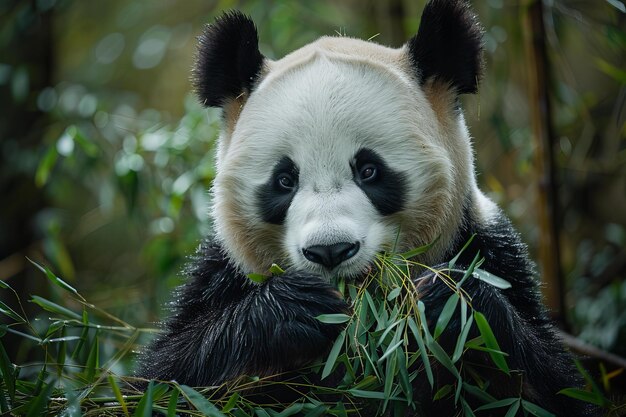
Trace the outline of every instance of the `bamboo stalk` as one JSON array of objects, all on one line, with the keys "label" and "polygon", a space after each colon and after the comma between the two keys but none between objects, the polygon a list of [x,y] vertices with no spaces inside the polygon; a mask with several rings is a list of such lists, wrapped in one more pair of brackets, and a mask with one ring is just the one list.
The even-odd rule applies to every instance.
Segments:
[{"label": "bamboo stalk", "polygon": [[524,23],[528,68],[528,83],[532,128],[536,151],[535,158],[536,170],[538,176],[537,217],[540,232],[539,251],[539,264],[544,285],[543,290],[547,305],[555,319],[564,325],[564,292],[560,258],[559,229],[557,220],[559,215],[556,172],[554,158],[555,137],[552,126],[551,107],[549,92],[549,77],[550,71],[546,47],[546,36],[544,22],[544,5],[542,0],[527,0]]}]

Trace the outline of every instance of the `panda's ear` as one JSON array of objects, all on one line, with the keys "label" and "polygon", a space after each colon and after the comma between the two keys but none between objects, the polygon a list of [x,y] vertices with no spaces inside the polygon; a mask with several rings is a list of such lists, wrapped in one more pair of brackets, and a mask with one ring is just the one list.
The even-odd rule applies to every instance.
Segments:
[{"label": "panda's ear", "polygon": [[430,0],[423,11],[418,32],[406,45],[411,62],[417,72],[418,79],[421,85],[434,78],[438,81],[449,83],[455,90],[457,94],[470,93],[476,93],[482,70],[482,37],[483,29],[466,0]]},{"label": "panda's ear", "polygon": [[221,107],[230,99],[236,98],[243,93],[249,93],[255,84],[263,65],[264,59],[258,48],[258,36],[256,27],[252,20],[239,11],[233,11],[225,13],[212,24],[207,25],[203,33],[199,38],[198,52],[194,68],[192,72],[194,86],[201,102],[206,106]]}]

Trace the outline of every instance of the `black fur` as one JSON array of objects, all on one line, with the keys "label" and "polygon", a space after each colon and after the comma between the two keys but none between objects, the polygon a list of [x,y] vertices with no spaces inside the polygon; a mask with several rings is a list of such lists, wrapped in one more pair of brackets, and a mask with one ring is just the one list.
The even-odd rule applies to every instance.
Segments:
[{"label": "black fur", "polygon": [[425,7],[417,35],[408,42],[409,55],[413,62],[420,85],[433,78],[450,83],[458,94],[469,93],[476,93],[482,70],[482,28],[477,18],[468,5],[466,0],[430,0]]},{"label": "black fur", "polygon": [[[571,387],[581,387],[583,383],[570,354],[565,351],[561,342],[556,335],[542,302],[534,267],[528,256],[526,247],[506,216],[502,213],[487,226],[473,221],[466,209],[463,226],[459,232],[457,247],[451,248],[446,260],[451,259],[474,234],[473,240],[456,262],[456,269],[467,269],[478,252],[485,260],[481,268],[510,282],[511,288],[503,290],[471,277],[462,286],[472,300],[473,308],[485,315],[502,350],[509,354],[507,360],[513,376],[509,377],[498,371],[494,372],[487,370],[494,367],[487,354],[469,350],[464,357],[465,361],[486,369],[486,379],[490,381],[489,391],[497,398],[516,397],[520,395],[560,417],[579,417],[595,415],[596,411],[590,405],[557,393],[561,389]],[[433,280],[430,271],[416,280],[422,300],[425,304],[429,324],[433,327],[451,292],[450,288],[440,280]],[[427,415],[454,416],[453,400],[449,398],[435,402],[427,395],[422,398],[422,406]],[[460,320],[452,320],[439,341],[449,351],[453,351],[460,329]],[[441,370],[436,384],[440,386],[455,382],[446,370]],[[418,381],[417,390],[430,390],[428,383],[423,379]],[[507,412],[507,407],[490,412],[492,416],[501,416]],[[463,274],[453,273],[452,278],[460,280]],[[446,269],[447,263],[434,268]],[[475,332],[469,338],[479,335]]]},{"label": "black fur", "polygon": [[193,80],[196,92],[202,104],[212,107],[222,107],[228,99],[235,98],[243,93],[249,93],[253,88],[263,65],[264,58],[258,49],[258,36],[256,28],[252,20],[238,11],[226,12],[212,24],[206,26],[204,32],[199,38],[198,54],[193,72]]},{"label": "black fur", "polygon": [[[162,380],[174,380],[191,386],[217,386],[245,375],[262,377],[288,372],[274,379],[294,378],[293,372],[324,357],[343,326],[322,324],[314,318],[321,314],[349,312],[349,307],[334,288],[316,276],[302,273],[291,273],[271,278],[260,286],[237,271],[215,243],[207,242],[201,246],[194,266],[188,271],[189,281],[178,290],[170,317],[164,326],[163,331],[141,356],[138,376]],[[533,267],[527,256],[526,249],[506,217],[501,215],[487,227],[470,218],[466,211],[465,223],[459,232],[458,245],[449,251],[452,258],[471,235],[475,235],[473,242],[457,261],[457,269],[467,267],[478,251],[486,258],[482,268],[509,281],[513,288],[503,290],[471,277],[462,286],[472,299],[473,307],[485,315],[493,330],[502,350],[509,354],[507,360],[512,372],[511,377],[489,369],[494,367],[486,353],[470,351],[463,358],[485,372],[483,376],[490,381],[489,393],[499,398],[523,396],[561,417],[581,417],[595,415],[593,407],[557,393],[561,388],[582,386],[571,358],[555,335],[541,302]],[[432,330],[451,289],[427,273],[415,279]],[[426,416],[452,417],[458,413],[452,397],[432,402],[433,393],[423,373],[414,382],[414,392]],[[292,387],[276,385],[254,400],[267,403],[268,397],[292,401],[303,395]],[[449,352],[453,351],[461,323],[456,314],[438,341]],[[437,387],[455,383],[450,374],[432,360]],[[502,416],[507,412],[505,407],[480,415]],[[472,408],[480,405],[468,397]],[[361,415],[375,415],[365,409]],[[458,280],[462,276],[453,273],[452,277]]]},{"label": "black fur", "polygon": [[[276,165],[273,170],[271,176],[265,184],[258,189],[257,194],[257,199],[262,219],[268,223],[277,224],[282,224],[286,216],[289,207],[297,190],[297,182],[299,174],[299,170],[293,161],[288,157],[283,157]],[[295,183],[293,190],[286,190],[282,188],[278,182],[278,176],[282,173],[289,174]]]},{"label": "black fur", "polygon": [[255,284],[235,269],[216,244],[206,241],[199,250],[196,262],[188,272],[189,281],[179,288],[172,305],[172,314],[164,325],[163,331],[141,356],[137,374],[143,377],[164,380],[174,380],[192,386],[213,386],[246,375],[264,377],[299,368],[323,358],[341,330],[338,326],[324,324],[314,318],[321,314],[347,313],[349,308],[338,291],[316,276],[302,273],[285,274],[270,279],[261,285]]},{"label": "black fur", "polygon": [[[407,188],[407,181],[405,175],[395,171],[389,167],[387,163],[375,152],[369,149],[362,149],[355,155],[355,163],[353,169],[354,181],[363,191],[381,215],[386,216],[402,210],[406,199],[405,195]],[[366,182],[360,181],[358,173],[364,164],[373,164],[377,170],[376,178],[372,181]]]}]

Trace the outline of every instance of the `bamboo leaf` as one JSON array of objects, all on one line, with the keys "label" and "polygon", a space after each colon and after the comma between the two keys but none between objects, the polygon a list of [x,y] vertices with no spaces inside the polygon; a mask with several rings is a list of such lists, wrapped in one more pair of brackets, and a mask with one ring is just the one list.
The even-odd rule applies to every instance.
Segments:
[{"label": "bamboo leaf", "polygon": [[521,401],[523,409],[538,417],[556,417],[556,415],[552,413],[549,412],[541,407],[537,405],[522,399]]},{"label": "bamboo leaf", "polygon": [[259,407],[254,409],[255,414],[259,417],[271,417],[270,414],[264,409]]},{"label": "bamboo leaf", "polygon": [[238,399],[239,400],[240,396],[238,392],[234,392],[229,398],[227,402],[222,409],[222,413],[227,413],[231,411],[237,404]]},{"label": "bamboo leaf", "polygon": [[50,174],[58,158],[58,154],[55,146],[50,147],[40,162],[37,168],[35,176],[35,184],[39,187],[44,186],[47,182]]},{"label": "bamboo leaf", "polygon": [[363,398],[376,399],[381,400],[385,400],[385,395],[383,392],[373,391],[369,391],[354,389],[349,389],[348,392],[354,396],[356,397]]},{"label": "bamboo leaf", "polygon": [[84,345],[84,341],[88,339],[89,327],[87,326],[89,323],[88,318],[88,314],[86,310],[83,310],[82,318],[82,322],[85,326],[81,332],[80,338],[71,356],[72,359],[76,358],[78,354],[80,354],[81,350]]},{"label": "bamboo leaf", "polygon": [[416,256],[426,252],[431,249],[433,245],[437,242],[439,238],[438,238],[433,241],[433,242],[408,251],[400,254],[401,258],[409,259]]},{"label": "bamboo leaf", "polygon": [[25,417],[37,417],[47,414],[43,411],[47,408],[48,401],[54,387],[54,383],[51,383],[44,386],[35,398],[30,401],[28,411]]},{"label": "bamboo leaf", "polygon": [[477,234],[473,234],[456,255],[450,261],[448,265],[448,269],[453,269],[460,256],[469,246]]},{"label": "bamboo leaf", "polygon": [[408,321],[409,328],[412,332],[418,345],[419,350],[420,354],[428,380],[432,389],[434,385],[434,378],[431,367],[424,341],[422,337],[421,333],[418,327],[413,318],[414,317],[409,317],[407,321]]},{"label": "bamboo leaf", "polygon": [[16,312],[7,305],[4,302],[0,301],[0,314],[3,314],[9,317],[18,322],[22,323],[26,323],[27,321],[23,318]]},{"label": "bamboo leaf", "polygon": [[15,383],[14,366],[11,362],[4,348],[2,343],[0,341],[0,370],[2,374],[2,377],[10,398],[13,401],[15,401]]},{"label": "bamboo leaf", "polygon": [[473,316],[469,316],[469,320],[465,324],[462,329],[457,340],[454,352],[453,351],[452,362],[455,363],[461,358],[466,341],[473,322]]},{"label": "bamboo leaf", "polygon": [[63,417],[82,417],[82,412],[80,402],[75,392],[71,389],[66,389],[64,394],[67,402],[67,407],[63,411],[61,415]]},{"label": "bamboo leaf", "polygon": [[297,414],[301,412],[304,406],[304,404],[299,402],[291,405],[279,413],[278,413],[273,417],[289,417]]},{"label": "bamboo leaf", "polygon": [[480,252],[477,252],[472,262],[465,272],[461,280],[457,282],[456,286],[457,290],[461,289],[465,281],[471,276],[475,269],[480,259]]},{"label": "bamboo leaf", "polygon": [[[174,386],[170,395],[170,397],[168,403],[167,413],[167,417],[174,417],[177,415],[176,410],[177,412],[178,400],[180,392],[179,388],[176,386]],[[238,394],[234,393],[233,397]]]},{"label": "bamboo leaf", "polygon": [[192,388],[186,385],[180,385],[180,388],[183,394],[188,400],[194,408],[201,412],[205,415],[209,417],[225,417],[225,415],[217,409],[215,405],[208,400],[201,394]]},{"label": "bamboo leaf", "polygon": [[436,341],[432,340],[431,342],[427,344],[428,348],[436,359],[458,379],[459,377],[459,373],[452,361],[449,357],[445,351]]},{"label": "bamboo leaf", "polygon": [[471,408],[467,403],[464,398],[461,398],[461,402],[464,414],[464,417],[475,417],[475,415]]},{"label": "bamboo leaf", "polygon": [[347,322],[351,319],[351,316],[344,314],[338,313],[336,314],[323,314],[316,317],[317,320],[323,323],[330,324],[339,324]]},{"label": "bamboo leaf", "polygon": [[379,358],[377,362],[380,363],[383,361],[399,347],[403,344],[404,340],[400,340],[387,348],[384,354]]},{"label": "bamboo leaf", "polygon": [[485,391],[473,385],[463,382],[463,389],[468,393],[486,403],[497,402],[496,398],[495,398]]},{"label": "bamboo leaf", "polygon": [[408,404],[411,405],[413,404],[412,397],[413,399],[413,388],[411,384],[411,380],[408,371],[406,361],[406,356],[404,350],[400,349],[398,352],[396,359],[400,386],[406,397]]},{"label": "bamboo leaf", "polygon": [[390,301],[392,301],[399,296],[401,292],[401,288],[400,287],[397,287],[392,290],[392,292],[391,290],[387,296],[387,300]]},{"label": "bamboo leaf", "polygon": [[77,296],[84,301],[84,298],[78,293],[76,289],[57,276],[47,267],[40,265],[36,262],[27,257],[26,259],[37,268],[45,274],[49,280],[59,287],[67,291],[72,293]]},{"label": "bamboo leaf", "polygon": [[504,417],[514,417],[516,416],[521,404],[521,402],[519,401],[515,401],[510,407]]},{"label": "bamboo leaf", "polygon": [[270,268],[269,270],[272,275],[277,276],[283,275],[285,272],[280,266],[274,263],[273,263]]},{"label": "bamboo leaf", "polygon": [[137,406],[133,415],[135,417],[152,417],[153,399],[153,387],[154,381],[150,381],[148,385],[146,390],[140,400]]},{"label": "bamboo leaf", "polygon": [[64,307],[59,305],[39,296],[33,295],[31,301],[43,308],[45,310],[65,317],[69,317],[77,320],[81,320],[81,316],[74,312]]},{"label": "bamboo leaf", "polygon": [[474,311],[474,318],[480,333],[485,343],[486,347],[493,350],[488,353],[497,367],[507,374],[509,374],[509,368],[504,355],[495,351],[501,351],[501,350],[491,328],[484,315],[478,311]]},{"label": "bamboo leaf", "polygon": [[[58,375],[59,379],[61,378],[63,371],[65,363],[67,351],[67,345],[65,340],[59,344],[57,357]],[[65,327],[62,327],[61,332],[61,338],[66,338],[66,331]]]},{"label": "bamboo leaf", "polygon": [[321,378],[324,379],[331,373],[342,347],[343,347],[345,340],[346,331],[344,329],[340,334],[335,341],[333,345],[326,361],[325,365],[323,369]]},{"label": "bamboo leaf", "polygon": [[328,410],[328,406],[321,404],[319,405],[318,405],[314,408],[308,411],[304,416],[305,417],[320,417],[324,415],[325,415]]},{"label": "bamboo leaf", "polygon": [[381,346],[384,342],[387,337],[387,336],[395,327],[401,323],[401,320],[397,320],[399,321],[396,321],[385,329],[385,330],[378,339],[378,341],[377,346]]},{"label": "bamboo leaf", "polygon": [[489,284],[497,288],[502,289],[506,289],[511,288],[511,283],[502,278],[499,277],[483,269],[475,268],[473,272],[473,277]]},{"label": "bamboo leaf", "polygon": [[605,405],[606,401],[602,396],[595,392],[591,392],[576,388],[566,388],[559,391],[558,394],[562,394],[567,396],[573,398],[586,402],[601,406]]},{"label": "bamboo leaf", "polygon": [[434,333],[434,338],[436,339],[443,333],[456,309],[459,299],[459,295],[455,292],[453,292],[450,297],[449,297],[440,314],[437,321]]},{"label": "bamboo leaf", "polygon": [[85,377],[88,382],[92,382],[95,376],[96,370],[99,366],[99,341],[98,332],[96,332],[90,350],[89,355],[87,359],[85,373]]},{"label": "bamboo leaf", "polygon": [[126,403],[121,393],[120,389],[113,376],[114,375],[109,375],[108,378],[109,385],[110,385],[115,396],[115,397],[122,408],[124,415],[128,417],[130,415],[129,414]]},{"label": "bamboo leaf", "polygon": [[505,399],[499,400],[482,406],[476,409],[476,411],[480,411],[492,409],[499,408],[507,407],[514,403],[519,403],[520,399],[518,398],[507,398]]},{"label": "bamboo leaf", "polygon": [[247,273],[247,278],[256,283],[261,284],[267,281],[270,277],[262,274],[252,273],[248,274]]},{"label": "bamboo leaf", "polygon": [[436,401],[446,397],[452,390],[452,385],[448,384],[442,386],[435,394],[433,397],[433,400]]}]

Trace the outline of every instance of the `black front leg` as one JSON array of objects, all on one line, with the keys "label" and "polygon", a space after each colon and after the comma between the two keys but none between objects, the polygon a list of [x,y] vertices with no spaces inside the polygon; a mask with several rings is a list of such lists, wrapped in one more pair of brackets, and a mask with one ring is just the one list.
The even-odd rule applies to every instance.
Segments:
[{"label": "black front leg", "polygon": [[[510,377],[497,369],[487,353],[470,350],[466,351],[463,360],[479,369],[484,379],[490,381],[489,392],[498,399],[521,396],[560,417],[578,417],[596,415],[595,410],[587,404],[558,393],[562,388],[581,387],[581,379],[574,366],[573,359],[556,336],[554,329],[539,301],[538,289],[532,276],[527,276],[525,286],[521,288],[515,285],[507,289],[500,289],[473,277],[468,278],[462,286],[471,299],[472,307],[485,316],[501,349],[509,355],[506,359],[512,372]],[[421,299],[425,304],[427,318],[432,332],[444,305],[453,291],[438,278],[434,279],[433,273],[429,272],[415,280]],[[420,381],[418,390],[427,392],[421,398],[428,415],[452,416],[459,412],[453,401],[448,399],[433,402],[430,387],[426,381]],[[438,341],[450,355],[454,349],[456,341],[461,330],[458,309]],[[442,367],[433,361],[438,386],[455,383],[455,379]],[[488,416],[505,416],[507,407],[489,411]],[[463,273],[451,272],[450,277],[457,282],[463,277]],[[475,327],[467,340],[479,335]],[[540,310],[542,314],[530,316],[528,312]],[[445,271],[446,265],[439,265],[440,269]],[[471,382],[471,378],[468,374],[466,381]],[[473,406],[482,405],[477,401]]]},{"label": "black front leg", "polygon": [[171,380],[193,386],[216,386],[244,375],[264,377],[300,368],[324,357],[341,330],[341,326],[321,323],[316,318],[320,314],[348,313],[349,307],[338,291],[316,276],[298,273],[276,276],[261,284],[256,284],[237,271],[223,254],[218,246],[207,244],[201,250],[200,259],[189,273],[190,281],[181,287],[172,305],[173,314],[164,324],[163,333],[158,336],[141,356],[137,375],[148,379]]}]

